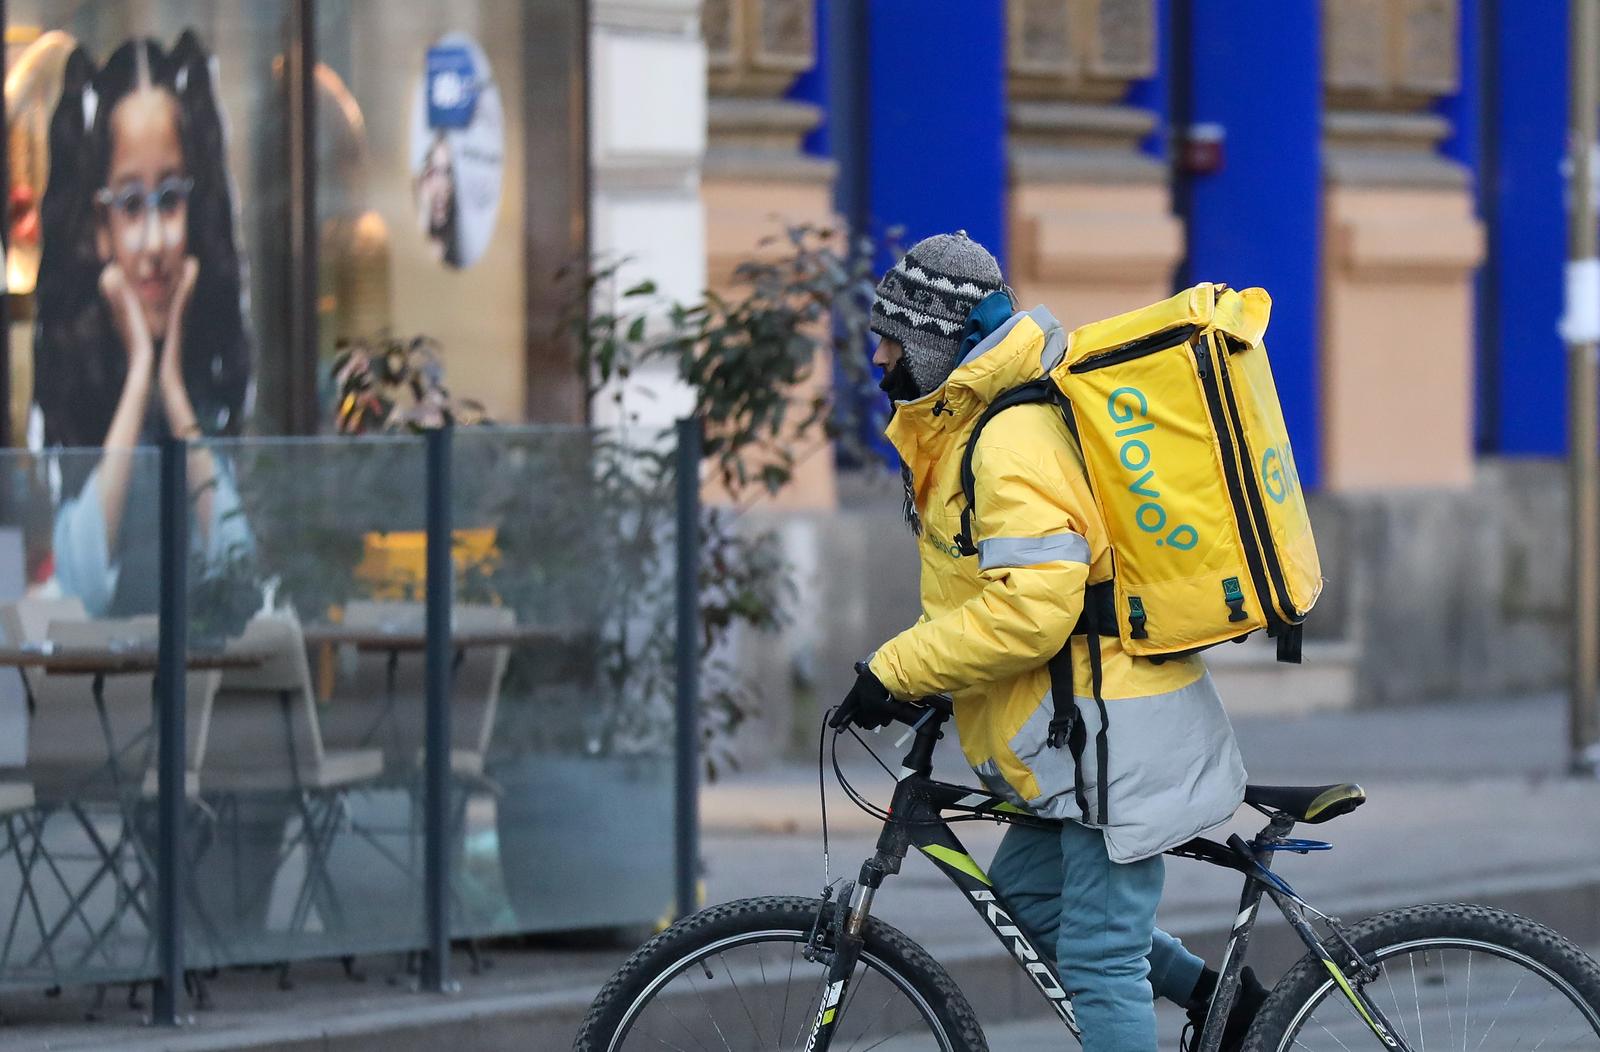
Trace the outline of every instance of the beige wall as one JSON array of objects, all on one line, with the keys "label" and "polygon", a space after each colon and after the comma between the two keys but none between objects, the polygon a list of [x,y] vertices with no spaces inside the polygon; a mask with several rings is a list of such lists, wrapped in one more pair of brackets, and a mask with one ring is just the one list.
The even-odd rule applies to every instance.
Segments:
[{"label": "beige wall", "polygon": [[1172,275],[1183,249],[1182,224],[1172,215],[1166,186],[1159,184],[1117,186],[1085,183],[1015,183],[1010,197],[1011,281],[1023,308],[1042,302],[1069,328],[1152,303],[1169,295]]},{"label": "beige wall", "polygon": [[[521,100],[523,87],[520,5],[502,0],[456,6],[440,3],[392,5],[367,1],[355,4],[350,69],[343,72],[365,118],[367,157],[364,194],[351,193],[352,204],[374,210],[387,227],[389,238],[389,326],[398,335],[427,334],[440,341],[452,394],[482,401],[495,420],[522,420],[525,359],[522,162]],[[418,226],[409,158],[411,109],[427,46],[447,30],[471,33],[488,57],[505,113],[504,171],[494,234],[476,264],[456,271],[435,261]]]},{"label": "beige wall", "polygon": [[[701,25],[706,43],[708,72],[707,149],[700,190],[705,214],[706,283],[714,291],[737,298],[742,292],[733,282],[736,266],[764,251],[782,252],[782,242],[764,250],[761,243],[794,225],[839,229],[832,209],[833,163],[803,154],[800,138],[816,126],[822,114],[816,106],[782,97],[797,75],[814,66],[816,42],[815,10],[810,0],[726,0],[702,5]],[[761,508],[833,510],[837,504],[832,442],[817,432],[789,450],[794,458],[792,482],[775,496],[742,495],[741,500],[757,499]],[[796,419],[808,415],[805,406],[831,386],[831,364],[820,355],[810,379],[793,392]],[[707,500],[727,499],[714,480],[707,486]]]},{"label": "beige wall", "polygon": [[1330,490],[1366,490],[1413,486],[1466,486],[1473,480],[1473,269],[1483,256],[1483,234],[1466,189],[1331,187],[1326,196],[1322,367],[1323,485]]}]

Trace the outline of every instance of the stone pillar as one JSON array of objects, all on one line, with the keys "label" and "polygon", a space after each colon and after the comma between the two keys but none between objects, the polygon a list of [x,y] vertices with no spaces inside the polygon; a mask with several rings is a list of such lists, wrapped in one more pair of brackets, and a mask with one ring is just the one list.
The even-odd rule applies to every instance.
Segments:
[{"label": "stone pillar", "polygon": [[1436,98],[1458,91],[1458,0],[1324,0],[1324,296],[1322,381],[1324,486],[1332,490],[1366,490],[1414,486],[1466,487],[1473,477],[1474,271],[1483,258],[1483,230],[1474,213],[1469,170],[1437,151],[1452,126],[1432,109]]},{"label": "stone pillar", "polygon": [[[815,5],[811,0],[705,0],[703,22],[709,72],[708,135],[701,190],[705,212],[706,270],[709,287],[737,296],[733,281],[735,267],[759,251],[760,242],[791,224],[837,227],[832,204],[834,162],[802,153],[801,138],[818,124],[822,113],[816,105],[783,97],[798,75],[814,66],[816,55]],[[833,509],[836,496],[831,442],[819,434],[795,452],[798,460],[792,484],[763,507]],[[796,391],[796,401],[807,402],[831,383],[831,372],[823,362],[804,389]]]},{"label": "stone pillar", "polygon": [[[603,263],[627,260],[614,289],[600,291],[599,295],[616,295],[639,280],[653,279],[667,302],[697,303],[706,285],[705,219],[700,196],[701,164],[705,149],[706,59],[700,32],[699,0],[592,0],[591,135],[592,188],[591,213],[593,254]],[[664,367],[655,366],[637,371],[626,383],[621,405],[607,391],[595,400],[592,419],[599,425],[615,424],[624,413],[650,431],[683,414],[691,404],[687,392]]]},{"label": "stone pillar", "polygon": [[1155,128],[1156,118],[1151,112],[1120,102],[1132,80],[1152,75],[1157,58],[1154,0],[1009,0],[1007,7],[1010,280],[1024,307],[1043,301],[1069,328],[1161,299],[1169,294],[1173,271],[1183,251],[1182,227],[1173,214],[1164,165],[1140,152],[1139,142]]}]

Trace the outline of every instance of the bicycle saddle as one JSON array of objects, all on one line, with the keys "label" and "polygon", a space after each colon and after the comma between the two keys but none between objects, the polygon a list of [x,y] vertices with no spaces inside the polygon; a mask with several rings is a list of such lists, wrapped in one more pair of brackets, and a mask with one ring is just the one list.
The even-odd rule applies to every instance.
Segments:
[{"label": "bicycle saddle", "polygon": [[1285,813],[1299,822],[1318,824],[1351,812],[1367,800],[1365,791],[1355,782],[1318,786],[1281,786],[1247,785],[1244,798],[1246,803],[1261,808]]}]

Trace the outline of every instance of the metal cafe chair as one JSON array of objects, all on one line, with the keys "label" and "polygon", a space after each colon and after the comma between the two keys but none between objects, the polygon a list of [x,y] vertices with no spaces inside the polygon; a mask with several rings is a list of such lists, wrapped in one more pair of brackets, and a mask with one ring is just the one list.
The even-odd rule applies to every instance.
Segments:
[{"label": "metal cafe chair", "polygon": [[[424,656],[415,644],[426,617],[423,603],[399,601],[353,601],[344,606],[343,626],[353,629],[370,629],[377,645],[347,645],[341,658],[342,672],[326,709],[325,730],[383,747],[385,758],[384,783],[403,790],[409,801],[407,827],[395,822],[357,822],[354,829],[382,854],[415,879],[421,859],[414,853],[420,844],[425,746],[425,709],[418,689],[402,697],[402,684],[420,685]],[[463,848],[467,810],[474,795],[484,791],[499,796],[499,787],[485,775],[485,763],[511,647],[502,644],[457,646],[452,663],[450,706],[453,741],[450,758],[452,789],[450,803],[452,839],[459,843],[453,857]],[[452,610],[453,632],[464,636],[476,631],[511,628],[516,614],[511,608],[479,604],[456,604]],[[451,879],[451,887],[462,909],[460,881]],[[392,648],[381,645],[384,635],[393,632],[396,642]]]},{"label": "metal cafe chair", "polygon": [[[223,837],[232,837],[235,852],[244,846],[237,822],[241,804],[286,799],[298,821],[296,831],[277,849],[271,875],[232,873],[232,916],[248,928],[265,928],[270,897],[277,875],[298,851],[304,856],[304,870],[287,923],[289,933],[303,932],[315,904],[325,929],[337,930],[343,926],[341,903],[327,870],[328,849],[344,823],[344,795],[349,788],[377,779],[384,761],[378,749],[328,749],[323,738],[300,621],[290,610],[252,618],[234,646],[269,656],[254,667],[225,671],[214,703],[211,734],[203,776],[207,790],[221,795],[225,817]],[[242,889],[237,882],[244,877],[260,881],[256,889]]]},{"label": "metal cafe chair", "polygon": [[4,923],[3,940],[0,944],[0,974],[11,973],[12,955],[25,913],[32,922],[37,943],[31,956],[44,958],[47,968],[44,978],[55,986],[69,978],[55,959],[50,923],[46,919],[47,905],[41,903],[40,891],[35,885],[35,875],[41,865],[55,878],[57,889],[65,891],[68,887],[56,861],[48,852],[32,786],[26,781],[0,781],[0,825],[5,835],[0,847],[0,857],[15,864],[18,883],[17,892]]},{"label": "metal cafe chair", "polygon": [[[352,673],[338,679],[324,725],[329,734],[384,748],[388,773],[410,779],[422,765],[425,714],[419,695],[403,705],[398,697],[401,649],[354,648]],[[450,704],[453,744],[450,767],[457,778],[481,780],[511,646],[504,644],[457,648],[452,665]],[[346,605],[343,624],[352,628],[371,627],[376,633],[386,627],[420,633],[425,611],[419,602],[354,601]],[[455,604],[452,610],[453,629],[459,633],[512,627],[516,621],[513,609],[485,604]],[[416,663],[414,682],[420,682],[422,653],[409,655]]]},{"label": "metal cafe chair", "polygon": [[[154,886],[156,828],[152,806],[159,792],[155,727],[154,673],[92,675],[86,692],[83,675],[63,676],[46,673],[38,677],[29,737],[40,753],[35,788],[48,799],[66,800],[88,833],[91,819],[83,804],[113,804],[121,820],[121,831],[102,859],[119,888],[118,905],[104,926],[109,937],[129,912],[136,913],[150,934],[153,930],[145,894]],[[209,815],[201,801],[199,774],[207,744],[212,705],[221,677],[217,671],[192,671],[185,674],[186,697],[184,793],[192,819],[191,845],[203,843],[209,831]],[[159,631],[158,618],[152,615],[118,619],[51,619],[45,632],[48,643],[84,649],[153,648]],[[72,782],[50,775],[53,764],[84,748],[98,736],[102,744],[104,764]],[[217,953],[219,936],[203,910],[198,909],[191,886],[184,895],[195,915],[200,936]],[[98,735],[84,735],[83,716],[86,709],[98,724]],[[146,938],[144,953],[153,953],[153,941]]]},{"label": "metal cafe chair", "polygon": [[[329,741],[341,748],[381,748],[388,774],[403,773],[410,763],[409,757],[420,745],[420,736],[406,737],[407,724],[416,722],[405,718],[405,709],[420,707],[420,693],[409,699],[401,699],[400,666],[402,658],[399,650],[378,650],[342,645],[337,656],[333,689],[324,713],[323,727]],[[419,630],[424,618],[424,608],[421,602],[353,600],[344,604],[342,625],[354,629],[370,629],[375,633],[389,629]]]}]

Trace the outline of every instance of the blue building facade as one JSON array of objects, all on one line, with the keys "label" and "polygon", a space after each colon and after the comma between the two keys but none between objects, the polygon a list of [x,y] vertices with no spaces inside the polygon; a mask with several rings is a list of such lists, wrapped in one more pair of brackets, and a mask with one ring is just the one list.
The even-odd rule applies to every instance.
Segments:
[{"label": "blue building facade", "polygon": [[[1565,357],[1558,333],[1565,237],[1562,168],[1566,120],[1566,5],[1477,0],[1414,5],[1344,5],[1303,0],[1135,0],[1125,3],[876,0],[858,12],[849,0],[817,0],[822,64],[795,88],[829,112],[808,147],[837,158],[842,210],[875,228],[902,226],[908,239],[961,226],[996,250],[1022,291],[1077,288],[1127,265],[1113,228],[1124,223],[1127,241],[1156,241],[1174,216],[1181,234],[1170,266],[1153,264],[1149,279],[1168,289],[1204,279],[1266,286],[1275,298],[1269,343],[1303,478],[1356,489],[1367,482],[1457,483],[1474,454],[1559,455],[1565,450]],[[1388,475],[1378,457],[1350,400],[1388,375],[1415,389],[1373,402],[1373,429],[1400,437],[1433,418],[1446,439],[1421,439],[1422,476]],[[1165,192],[1159,212],[1130,195]],[[1406,421],[1406,397],[1424,422]]]}]

